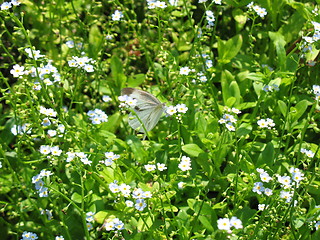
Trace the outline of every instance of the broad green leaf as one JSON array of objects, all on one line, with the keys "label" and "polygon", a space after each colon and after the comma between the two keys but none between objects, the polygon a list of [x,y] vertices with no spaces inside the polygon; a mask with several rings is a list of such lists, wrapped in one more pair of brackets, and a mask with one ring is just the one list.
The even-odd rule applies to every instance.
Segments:
[{"label": "broad green leaf", "polygon": [[127,79],[123,72],[123,65],[121,61],[117,56],[113,55],[111,58],[110,66],[111,68],[112,77],[115,83],[115,84],[118,88],[122,88]]},{"label": "broad green leaf", "polygon": [[284,101],[280,100],[278,100],[278,106],[280,110],[280,111],[285,118],[287,115],[287,107]]},{"label": "broad green leaf", "polygon": [[237,82],[236,81],[232,81],[230,84],[229,88],[230,90],[230,95],[233,96],[236,100],[234,104],[235,108],[236,107],[240,104],[241,100],[241,96],[240,89]]},{"label": "broad green leaf", "polygon": [[94,57],[95,56],[96,56],[99,51],[101,50],[101,46],[103,41],[103,36],[100,31],[99,27],[96,25],[92,25],[89,32],[89,37],[90,49]]},{"label": "broad green leaf", "polygon": [[136,161],[140,162],[147,158],[148,155],[146,151],[145,151],[143,146],[140,140],[135,136],[129,135],[128,137],[127,135],[126,141],[132,152]]},{"label": "broad green leaf", "polygon": [[298,120],[305,112],[308,107],[309,103],[307,100],[304,100],[300,101],[300,102],[296,104],[295,108],[296,112],[294,113],[292,113],[292,122],[294,122]]},{"label": "broad green leaf", "polygon": [[267,142],[265,149],[262,151],[261,156],[257,164],[257,166],[265,165],[264,164],[270,167],[274,164],[274,147],[272,143],[273,142],[269,142],[268,144]]},{"label": "broad green leaf", "polygon": [[83,200],[82,196],[76,192],[74,192],[71,197],[72,200],[77,203],[81,203]]},{"label": "broad green leaf", "polygon": [[269,36],[273,43],[275,47],[278,59],[278,65],[280,66],[280,70],[283,71],[286,69],[286,53],[285,48],[286,42],[283,35],[280,34],[282,33],[274,32],[269,32]]},{"label": "broad green leaf", "polygon": [[127,83],[128,83],[128,87],[136,87],[142,84],[145,80],[145,74],[136,74],[136,75],[129,77]]},{"label": "broad green leaf", "polygon": [[229,71],[225,70],[221,72],[221,82],[222,90],[223,100],[225,104],[229,98],[233,96],[232,95],[230,89],[230,85],[233,80],[234,82],[234,77]]},{"label": "broad green leaf", "polygon": [[237,137],[245,136],[245,135],[249,134],[252,130],[252,125],[248,123],[243,123],[236,129],[236,133]]},{"label": "broad green leaf", "polygon": [[204,152],[198,145],[194,144],[189,144],[182,146],[182,150],[187,153],[187,154],[191,156],[196,157],[201,153],[205,153]]},{"label": "broad green leaf", "polygon": [[226,41],[224,41],[220,39],[218,39],[218,51],[219,59],[218,61],[223,64],[229,63],[238,53],[240,51],[242,44],[242,37],[241,35],[237,35],[232,38]]},{"label": "broad green leaf", "polygon": [[199,219],[202,224],[208,231],[213,232],[214,230],[210,217],[204,216],[199,216]]}]

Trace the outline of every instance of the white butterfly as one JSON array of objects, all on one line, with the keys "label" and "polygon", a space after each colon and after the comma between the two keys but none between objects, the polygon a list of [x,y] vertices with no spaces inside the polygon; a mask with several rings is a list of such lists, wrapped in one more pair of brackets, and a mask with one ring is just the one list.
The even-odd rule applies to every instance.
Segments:
[{"label": "white butterfly", "polygon": [[133,108],[135,114],[131,113],[129,114],[129,118],[128,122],[130,126],[134,129],[138,129],[139,127],[139,132],[145,133],[153,129],[160,119],[162,115],[165,110],[165,103],[161,103],[156,97],[149,93],[144,91],[133,88],[123,88],[121,92],[122,95],[126,95],[137,100],[136,104]]}]

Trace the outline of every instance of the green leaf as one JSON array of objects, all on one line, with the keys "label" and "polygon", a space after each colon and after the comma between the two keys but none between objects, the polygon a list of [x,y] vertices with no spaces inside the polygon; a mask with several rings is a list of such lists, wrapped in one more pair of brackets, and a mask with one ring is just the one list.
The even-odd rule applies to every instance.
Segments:
[{"label": "green leaf", "polygon": [[245,135],[249,134],[252,130],[252,125],[248,123],[243,123],[237,128],[236,133],[237,137],[245,136]]},{"label": "green leaf", "polygon": [[273,43],[275,47],[278,59],[278,64],[280,68],[281,71],[285,71],[286,67],[286,53],[285,48],[286,42],[283,35],[281,33],[275,32],[269,32],[269,36]]},{"label": "green leaf", "polygon": [[182,150],[188,154],[189,155],[195,157],[199,157],[197,156],[201,153],[205,153],[204,152],[198,145],[194,144],[187,144],[183,146],[182,145]]},{"label": "green leaf", "polygon": [[131,136],[127,136],[126,141],[128,145],[131,149],[134,156],[135,160],[139,162],[142,161],[148,157],[148,153],[145,151],[143,146],[140,140],[140,139],[135,136],[129,135]]},{"label": "green leaf", "polygon": [[209,217],[203,216],[199,216],[199,220],[202,224],[208,231],[212,232],[214,231],[214,227],[213,229],[212,225],[211,219],[207,218]]},{"label": "green leaf", "polygon": [[101,50],[101,46],[103,41],[103,36],[100,31],[99,27],[96,25],[92,25],[89,31],[89,35],[90,51],[92,52],[93,56],[96,56],[99,51]]},{"label": "green leaf", "polygon": [[232,59],[237,55],[241,48],[243,40],[241,35],[237,35],[227,41],[224,41],[220,39],[218,39],[218,51],[219,59],[218,61],[223,64],[229,63],[231,60]]},{"label": "green leaf", "polygon": [[278,100],[278,106],[280,110],[280,111],[285,118],[287,114],[287,107],[284,101],[280,100]]},{"label": "green leaf", "polygon": [[71,197],[72,200],[77,203],[81,203],[83,199],[81,195],[76,192],[74,192]]},{"label": "green leaf", "polygon": [[270,143],[267,143],[265,148],[262,152],[261,154],[261,158],[259,160],[257,164],[257,166],[266,165],[270,167],[273,165],[274,161],[274,147],[272,143],[273,142],[268,142]]},{"label": "green leaf", "polygon": [[118,88],[122,88],[127,79],[123,72],[123,66],[121,61],[117,56],[113,55],[111,58],[111,60],[110,64],[112,76],[114,80],[116,85]]},{"label": "green leaf", "polygon": [[232,97],[232,94],[230,90],[230,84],[234,81],[234,77],[229,71],[225,70],[221,72],[221,82],[222,90],[223,100],[225,104],[226,104],[229,98]]},{"label": "green leaf", "polygon": [[137,74],[128,78],[128,87],[136,87],[143,83],[145,80],[145,74]]},{"label": "green leaf", "polygon": [[235,108],[236,107],[240,104],[241,100],[241,95],[239,86],[237,82],[236,81],[232,81],[230,84],[229,89],[231,97],[232,95],[236,100],[234,104]]},{"label": "green leaf", "polygon": [[292,122],[294,122],[298,120],[305,112],[308,107],[309,103],[307,100],[304,100],[300,101],[300,102],[296,104],[295,109],[296,110],[293,114],[292,112]]}]

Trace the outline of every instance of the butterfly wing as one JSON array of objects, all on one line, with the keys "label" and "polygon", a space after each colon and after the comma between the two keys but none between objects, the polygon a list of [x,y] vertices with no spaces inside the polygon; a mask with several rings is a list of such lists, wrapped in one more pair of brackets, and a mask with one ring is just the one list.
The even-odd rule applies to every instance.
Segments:
[{"label": "butterfly wing", "polygon": [[162,114],[164,111],[164,105],[155,97],[151,94],[144,91],[132,88],[123,88],[122,91],[122,95],[127,95],[137,100],[137,103],[134,109],[136,116],[130,112],[129,119],[129,125],[134,129],[139,128],[139,132],[145,133],[145,131],[141,124],[142,122],[147,132],[153,129],[160,119]]},{"label": "butterfly wing", "polygon": [[153,129],[160,119],[164,111],[164,107],[163,104],[161,104],[154,107],[146,108],[142,110],[140,109],[134,109],[136,115],[130,113],[128,122],[130,126],[134,129],[139,129],[139,132],[145,133],[145,131],[141,123],[143,123],[144,126],[147,132]]}]

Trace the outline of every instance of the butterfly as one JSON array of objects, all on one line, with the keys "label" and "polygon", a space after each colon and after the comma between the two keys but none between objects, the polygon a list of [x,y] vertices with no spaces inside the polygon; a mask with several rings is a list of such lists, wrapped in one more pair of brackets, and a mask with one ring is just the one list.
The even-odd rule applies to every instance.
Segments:
[{"label": "butterfly", "polygon": [[129,114],[129,118],[128,122],[131,127],[136,130],[137,128],[141,133],[145,133],[153,129],[160,119],[165,110],[165,103],[161,103],[156,97],[149,93],[144,91],[133,88],[123,88],[121,92],[122,95],[126,95],[136,100],[136,104],[133,108],[135,114],[131,113]]}]

